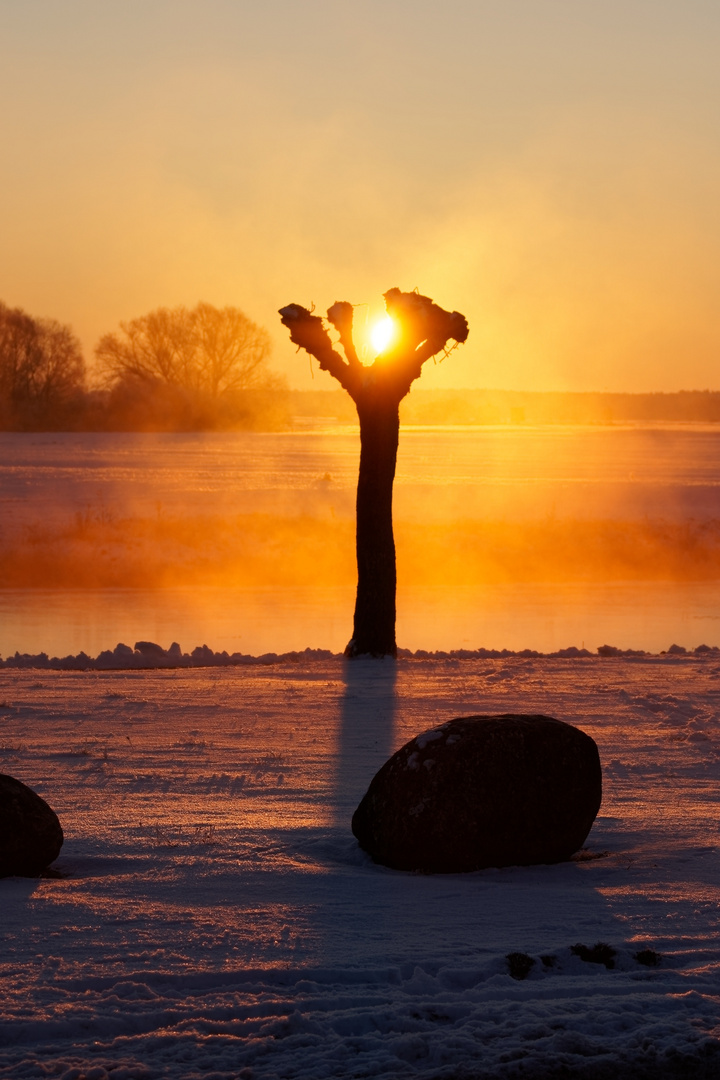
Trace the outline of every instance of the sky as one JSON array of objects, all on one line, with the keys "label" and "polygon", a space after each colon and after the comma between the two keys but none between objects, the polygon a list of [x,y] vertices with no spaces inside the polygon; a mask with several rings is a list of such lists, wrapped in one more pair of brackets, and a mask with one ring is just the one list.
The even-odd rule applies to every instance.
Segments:
[{"label": "sky", "polygon": [[233,304],[271,331],[274,343],[272,362],[299,389],[330,389],[333,383],[289,343],[276,309],[292,301],[325,309],[338,298],[354,302],[360,329],[379,315],[387,288],[416,289],[469,318],[469,343],[423,373],[423,387],[493,387],[534,390],[664,391],[720,388],[720,64],[720,4],[709,0],[470,0],[305,0],[0,0],[1,165],[0,174],[0,300],[72,325],[90,359],[99,336],[161,305]]}]

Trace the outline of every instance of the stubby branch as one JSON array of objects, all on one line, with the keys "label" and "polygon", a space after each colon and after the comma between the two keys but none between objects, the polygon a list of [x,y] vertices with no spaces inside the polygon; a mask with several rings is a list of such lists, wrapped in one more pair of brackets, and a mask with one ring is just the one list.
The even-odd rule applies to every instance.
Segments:
[{"label": "stubby branch", "polygon": [[457,311],[449,312],[435,304],[431,299],[418,293],[403,293],[395,287],[384,294],[387,312],[397,325],[399,333],[396,345],[379,359],[391,370],[400,400],[407,394],[413,381],[420,376],[423,364],[432,357],[445,350],[450,340],[464,344],[469,334],[467,319]]},{"label": "stubby branch", "polygon": [[299,304],[290,304],[279,310],[281,321],[290,331],[290,337],[292,342],[302,348],[318,360],[320,368],[329,372],[351,396],[355,397],[356,382],[350,364],[346,362],[334,348],[322,318]]},{"label": "stubby branch", "polygon": [[360,363],[353,340],[353,318],[354,312],[353,305],[346,301],[336,301],[327,311],[328,320],[338,332],[340,341],[348,361],[349,367],[359,367]]}]

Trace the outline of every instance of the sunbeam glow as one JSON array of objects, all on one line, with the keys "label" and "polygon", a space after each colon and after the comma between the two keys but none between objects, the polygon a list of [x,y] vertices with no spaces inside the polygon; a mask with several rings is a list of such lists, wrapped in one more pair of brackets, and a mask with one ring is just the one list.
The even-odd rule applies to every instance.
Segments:
[{"label": "sunbeam glow", "polygon": [[372,329],[370,336],[372,345],[375,352],[379,354],[384,352],[393,341],[396,335],[396,327],[394,322],[388,315],[375,324]]}]

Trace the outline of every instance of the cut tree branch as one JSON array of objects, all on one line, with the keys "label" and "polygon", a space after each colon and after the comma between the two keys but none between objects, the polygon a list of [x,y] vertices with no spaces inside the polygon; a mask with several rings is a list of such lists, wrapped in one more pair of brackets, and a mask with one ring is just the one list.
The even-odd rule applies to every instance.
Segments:
[{"label": "cut tree branch", "polygon": [[354,310],[353,305],[346,301],[337,301],[327,310],[327,318],[339,334],[341,344],[351,367],[360,367],[360,363],[353,340],[353,324]]},{"label": "cut tree branch", "polygon": [[323,323],[323,319],[301,305],[292,303],[279,310],[281,321],[290,331],[291,341],[317,359],[321,370],[327,370],[354,399],[357,389],[357,378],[353,369],[334,348],[328,332]]},{"label": "cut tree branch", "polygon": [[394,319],[400,333],[398,344],[380,358],[383,364],[392,370],[394,381],[401,400],[408,392],[413,381],[420,376],[423,364],[429,359],[445,350],[449,341],[464,343],[469,333],[467,319],[457,311],[449,312],[419,293],[402,293],[396,287],[384,294],[388,315]]}]

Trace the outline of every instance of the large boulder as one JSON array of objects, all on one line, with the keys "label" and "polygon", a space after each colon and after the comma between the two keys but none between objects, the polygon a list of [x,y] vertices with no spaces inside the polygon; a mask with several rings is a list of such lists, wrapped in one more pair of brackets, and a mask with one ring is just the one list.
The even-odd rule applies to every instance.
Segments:
[{"label": "large boulder", "polygon": [[0,774],[0,877],[17,876],[38,876],[59,854],[63,841],[63,833],[58,817],[46,802],[22,782],[6,774]]},{"label": "large boulder", "polygon": [[460,717],[421,734],[397,751],[376,774],[352,819],[352,829],[359,842],[375,861],[397,869],[439,873],[464,872],[490,867],[554,863],[568,859],[584,843],[600,806],[602,793],[601,769],[597,747],[592,738],[572,725],[543,715],[505,715]]}]

